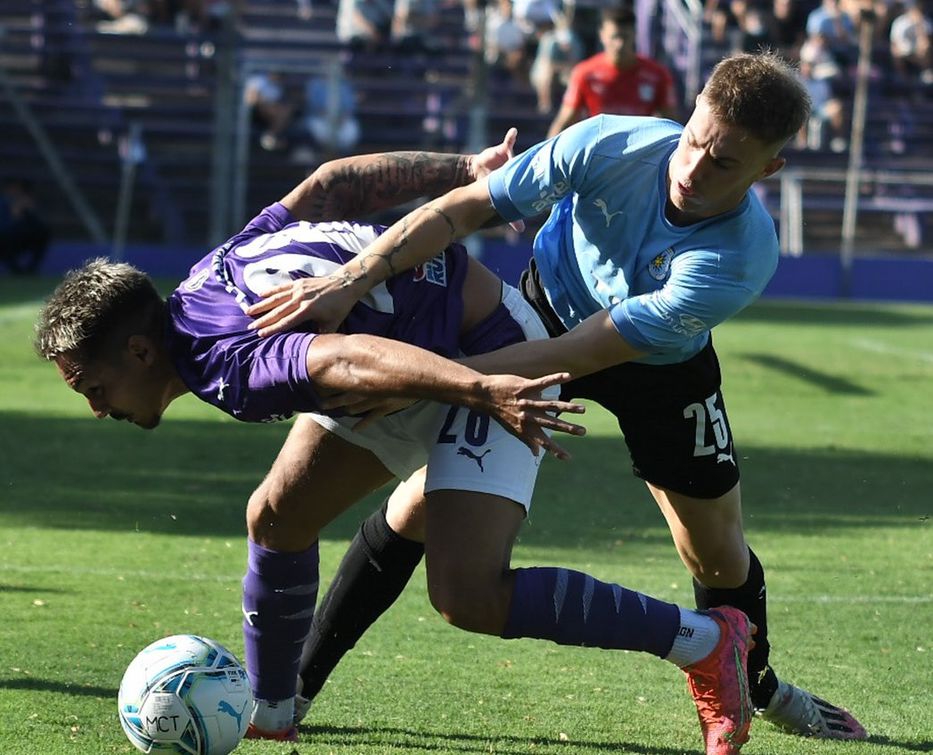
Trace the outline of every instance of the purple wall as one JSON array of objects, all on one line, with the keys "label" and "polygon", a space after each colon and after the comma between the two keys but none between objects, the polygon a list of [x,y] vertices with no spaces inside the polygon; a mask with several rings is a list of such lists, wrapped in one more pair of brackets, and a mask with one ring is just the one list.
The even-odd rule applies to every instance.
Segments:
[{"label": "purple wall", "polygon": [[[929,302],[933,304],[933,260],[891,256],[855,259],[848,283],[844,277],[839,256],[810,255],[801,257],[782,257],[776,272],[763,295],[770,297],[834,299],[844,297],[847,283],[851,299]],[[487,243],[481,260],[504,279],[514,284],[525,265],[528,253],[526,249],[510,246],[502,242]]]},{"label": "purple wall", "polygon": [[[851,299],[929,302],[933,304],[933,259],[886,256],[885,257],[856,259],[848,282]],[[775,275],[763,295],[771,297],[813,298],[827,299],[844,298],[846,284],[838,257],[818,255],[798,257],[782,257]],[[175,249],[158,246],[134,246],[126,250],[125,259],[156,277],[183,279],[192,264],[206,252],[206,248]],[[527,263],[529,248],[523,244],[510,245],[503,241],[487,241],[480,259],[505,280],[514,284]],[[58,275],[90,258],[106,255],[108,251],[93,244],[53,244],[42,268],[43,274]]]}]

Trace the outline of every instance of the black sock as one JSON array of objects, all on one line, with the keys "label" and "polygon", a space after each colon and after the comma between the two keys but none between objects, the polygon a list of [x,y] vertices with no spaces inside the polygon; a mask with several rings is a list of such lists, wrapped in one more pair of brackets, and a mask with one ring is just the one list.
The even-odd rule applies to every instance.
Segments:
[{"label": "black sock", "polygon": [[750,652],[748,658],[748,673],[751,697],[755,707],[762,708],[766,706],[777,688],[778,682],[776,675],[768,664],[770,649],[768,638],[765,579],[762,565],[753,551],[749,548],[750,565],[747,580],[741,587],[727,589],[709,588],[694,580],[694,589],[696,605],[701,610],[723,605],[731,606],[742,610],[757,627],[757,632],[754,636],[755,646]]},{"label": "black sock", "polygon": [[363,522],[342,561],[327,593],[316,610],[311,631],[304,645],[301,662],[302,696],[311,699],[317,694],[338,662],[356,643],[364,633],[398,598],[424,554],[423,544],[403,538],[391,529],[386,520],[387,504]]}]

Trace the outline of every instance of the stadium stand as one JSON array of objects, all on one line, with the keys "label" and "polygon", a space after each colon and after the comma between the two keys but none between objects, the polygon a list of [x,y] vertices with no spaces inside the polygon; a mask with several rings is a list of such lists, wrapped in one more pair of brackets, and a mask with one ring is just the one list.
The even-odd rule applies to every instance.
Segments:
[{"label": "stadium stand", "polygon": [[[218,95],[228,83],[221,57],[228,39],[217,25],[149,23],[144,34],[104,32],[90,0],[5,0],[0,7],[0,64],[14,93],[0,92],[0,119],[6,138],[0,148],[0,176],[31,178],[58,240],[93,241],[87,212],[96,217],[109,239],[114,232],[116,204],[128,154],[136,155],[129,242],[199,247],[208,239],[217,124],[238,119],[238,87],[228,112],[217,114]],[[551,115],[539,113],[532,85],[490,68],[482,81],[474,75],[479,53],[477,38],[466,30],[461,2],[441,3],[429,50],[401,50],[389,44],[374,50],[342,46],[335,34],[337,5],[326,1],[240,0],[233,30],[235,87],[241,86],[246,71],[275,70],[282,74],[286,96],[301,110],[307,78],[338,60],[356,95],[356,116],[360,125],[359,153],[396,149],[461,150],[470,142],[476,82],[486,86],[486,139],[494,139],[512,125],[519,127],[519,148],[544,137]],[[867,171],[926,170],[933,166],[933,98],[929,89],[903,79],[892,67],[882,33],[878,35],[871,83],[864,164]],[[931,247],[926,219],[933,208],[933,187],[899,185],[873,180],[871,172],[863,183],[859,240],[860,249],[908,251]],[[848,154],[822,149],[792,149],[791,164],[802,171],[803,246],[810,251],[838,251],[844,182],[832,178],[846,169]],[[248,215],[284,193],[327,155],[310,142],[297,115],[287,149],[263,149],[253,128],[242,163],[246,168],[241,212]],[[82,213],[61,186],[35,136],[36,125],[44,132],[89,208]],[[716,42],[707,23],[699,63],[704,72],[741,41],[734,33]],[[652,18],[657,49],[652,52],[678,71],[682,89],[689,77],[688,62],[678,51],[665,51],[662,44],[667,32]],[[776,219],[782,216],[780,183],[775,180],[764,185],[765,198]],[[135,123],[141,131],[140,148],[128,149],[126,137]],[[809,0],[802,2],[798,17],[815,4]],[[234,144],[229,145],[229,161],[236,162]]]}]

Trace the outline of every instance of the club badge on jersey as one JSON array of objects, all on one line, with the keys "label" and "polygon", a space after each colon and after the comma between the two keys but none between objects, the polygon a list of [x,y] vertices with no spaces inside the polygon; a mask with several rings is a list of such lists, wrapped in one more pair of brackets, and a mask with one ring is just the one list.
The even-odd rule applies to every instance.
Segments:
[{"label": "club badge on jersey", "polygon": [[648,273],[656,280],[661,281],[666,279],[669,274],[672,260],[675,252],[671,246],[656,255],[651,261],[648,266]]},{"label": "club badge on jersey", "polygon": [[434,258],[413,268],[413,281],[418,282],[423,280],[442,287],[447,287],[447,274],[445,254],[443,252]]}]

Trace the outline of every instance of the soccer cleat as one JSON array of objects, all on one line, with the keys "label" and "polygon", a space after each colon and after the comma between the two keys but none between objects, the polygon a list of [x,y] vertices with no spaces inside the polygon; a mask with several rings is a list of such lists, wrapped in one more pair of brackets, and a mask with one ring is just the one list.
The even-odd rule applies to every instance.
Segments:
[{"label": "soccer cleat", "polygon": [[312,700],[304,697],[300,694],[296,694],[295,701],[294,722],[296,726],[301,723],[307,715],[311,706]]},{"label": "soccer cleat", "polygon": [[277,741],[298,742],[298,733],[297,728],[293,726],[285,730],[278,732],[268,732],[259,729],[250,723],[244,738],[247,739],[260,739]]},{"label": "soccer cleat", "polygon": [[707,657],[683,669],[688,676],[688,686],[694,699],[704,739],[706,755],[736,755],[747,740],[754,710],[749,693],[747,678],[747,658],[751,640],[752,626],[746,615],[737,609],[724,606],[705,612],[719,625],[721,634],[716,647]]},{"label": "soccer cleat", "polygon": [[866,730],[850,713],[793,685],[779,681],[779,685],[767,707],[755,712],[765,720],[788,733],[824,739],[851,740],[863,740],[869,738]]},{"label": "soccer cleat", "polygon": [[299,725],[308,714],[313,698],[307,698],[301,694],[303,690],[304,682],[301,676],[298,676],[296,683],[296,694],[294,700],[294,709],[293,722],[295,726]]}]

